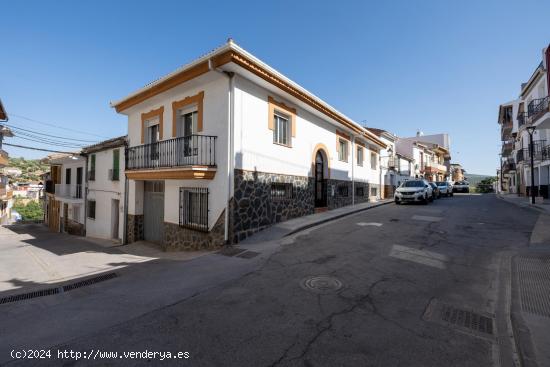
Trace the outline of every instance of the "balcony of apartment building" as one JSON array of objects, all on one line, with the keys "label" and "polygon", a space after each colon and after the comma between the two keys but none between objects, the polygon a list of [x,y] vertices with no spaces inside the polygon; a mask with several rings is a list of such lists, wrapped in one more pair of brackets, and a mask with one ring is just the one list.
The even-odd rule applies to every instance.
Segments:
[{"label": "balcony of apartment building", "polygon": [[83,185],[79,184],[55,184],[55,194],[56,198],[63,199],[74,200],[78,201],[83,199]]},{"label": "balcony of apartment building", "polygon": [[502,161],[502,170],[503,174],[506,174],[512,171],[515,171],[516,169],[516,164],[513,158],[509,158]]},{"label": "balcony of apartment building", "polygon": [[543,127],[550,127],[550,96],[546,96],[546,97],[538,99],[532,100],[528,105],[528,110],[527,112],[529,123],[539,126],[543,124],[549,124]]},{"label": "balcony of apartment building", "polygon": [[[546,145],[546,140],[534,140],[533,143],[533,151],[532,153],[534,161],[539,161],[546,160],[550,159],[550,146]],[[518,149],[516,157],[516,163],[524,162],[529,164],[531,157],[531,147],[529,146],[525,148]]]},{"label": "balcony of apartment building", "polygon": [[427,174],[446,174],[447,172],[447,167],[444,165],[437,162],[426,162],[424,165],[424,172]]},{"label": "balcony of apartment building", "polygon": [[212,179],[216,172],[216,136],[198,135],[187,136],[164,140],[153,143],[129,147],[126,150],[126,175],[130,179]]},{"label": "balcony of apartment building", "polygon": [[504,141],[510,139],[510,138],[512,135],[513,124],[511,120],[510,121],[506,120],[501,126],[501,139]]},{"label": "balcony of apartment building", "polygon": [[513,140],[506,140],[508,141],[503,141],[501,150],[502,156],[504,156],[505,157],[510,155],[513,150],[514,142]]}]

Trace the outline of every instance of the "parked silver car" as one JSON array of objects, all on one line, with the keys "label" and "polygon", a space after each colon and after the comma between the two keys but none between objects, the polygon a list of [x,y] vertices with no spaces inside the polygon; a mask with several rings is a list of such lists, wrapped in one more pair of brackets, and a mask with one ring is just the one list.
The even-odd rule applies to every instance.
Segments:
[{"label": "parked silver car", "polygon": [[448,197],[449,196],[453,196],[453,188],[451,184],[449,182],[445,181],[439,181],[435,183],[438,187],[440,192],[440,195]]},{"label": "parked silver car", "polygon": [[404,202],[420,202],[426,204],[431,201],[433,201],[433,189],[426,180],[422,179],[417,179],[413,180],[409,180],[402,183],[396,190],[394,195],[394,199],[396,204],[400,204]]}]

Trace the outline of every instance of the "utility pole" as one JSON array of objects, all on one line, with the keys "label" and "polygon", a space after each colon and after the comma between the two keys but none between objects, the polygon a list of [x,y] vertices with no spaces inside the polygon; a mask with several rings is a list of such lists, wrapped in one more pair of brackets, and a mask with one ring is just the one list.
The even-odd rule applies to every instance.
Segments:
[{"label": "utility pole", "polygon": [[537,127],[533,126],[528,126],[527,130],[529,134],[529,142],[530,140],[529,147],[531,168],[531,170],[530,175],[531,173],[531,203],[535,205],[534,176],[534,154],[533,137],[533,133]]}]

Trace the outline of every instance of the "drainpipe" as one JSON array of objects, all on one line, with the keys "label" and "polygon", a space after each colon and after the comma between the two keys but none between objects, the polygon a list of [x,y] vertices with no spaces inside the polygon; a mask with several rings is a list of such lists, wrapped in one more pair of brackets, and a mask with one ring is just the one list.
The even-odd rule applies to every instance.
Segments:
[{"label": "drainpipe", "polygon": [[220,70],[213,65],[212,59],[208,59],[209,70],[217,72],[227,77],[228,79],[228,113],[227,136],[227,188],[226,205],[224,219],[224,245],[230,245],[232,241],[229,237],[230,203],[233,191],[234,163],[234,138],[233,140],[234,127],[234,73]]},{"label": "drainpipe", "polygon": [[86,236],[86,232],[87,212],[87,203],[88,183],[88,172],[87,168],[88,162],[88,158],[87,154],[83,153],[79,154],[85,159],[84,170],[84,190],[83,188],[84,194],[84,218],[83,222],[84,228],[84,236]]},{"label": "drainpipe", "polygon": [[351,161],[352,189],[352,206],[355,205],[355,195],[354,176],[354,162],[355,142],[355,137],[352,133],[352,142],[351,147],[352,151],[351,154]]},{"label": "drainpipe", "polygon": [[379,162],[378,166],[379,172],[379,186],[377,192],[378,190],[378,199],[382,199],[382,189],[383,191],[382,184],[382,165],[381,154],[379,154]]},{"label": "drainpipe", "polygon": [[[123,222],[123,233],[122,244],[127,246],[128,242],[128,215],[129,189],[129,181],[126,175],[125,174],[124,195],[124,208],[123,213],[124,211]],[[124,147],[124,160],[125,164],[124,168],[126,171],[127,159],[127,148],[128,144],[126,140]]]}]

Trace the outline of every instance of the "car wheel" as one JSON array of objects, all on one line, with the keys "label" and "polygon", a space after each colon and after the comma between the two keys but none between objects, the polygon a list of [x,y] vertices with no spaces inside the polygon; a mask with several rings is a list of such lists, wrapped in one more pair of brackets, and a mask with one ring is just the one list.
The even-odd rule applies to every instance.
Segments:
[{"label": "car wheel", "polygon": [[427,194],[426,194],[423,199],[422,203],[423,205],[427,205],[429,202],[429,200]]},{"label": "car wheel", "polygon": [[400,205],[400,201],[397,199],[394,200],[396,205]]},{"label": "car wheel", "polygon": [[430,202],[433,202],[434,200],[434,195],[433,192],[429,199]]}]

